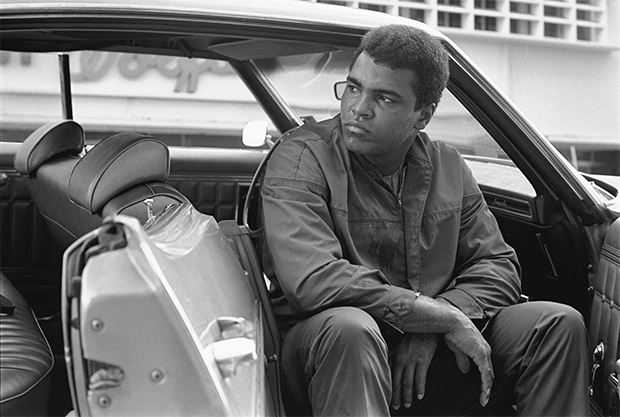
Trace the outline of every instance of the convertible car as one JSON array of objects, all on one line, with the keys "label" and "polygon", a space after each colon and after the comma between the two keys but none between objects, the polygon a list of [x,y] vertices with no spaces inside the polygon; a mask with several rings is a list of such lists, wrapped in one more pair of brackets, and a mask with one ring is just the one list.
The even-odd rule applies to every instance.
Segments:
[{"label": "convertible car", "polygon": [[440,40],[450,55],[450,83],[427,133],[458,148],[474,174],[507,242],[516,249],[523,269],[523,300],[552,300],[571,305],[582,313],[590,335],[592,415],[619,415],[620,323],[620,179],[579,173],[449,38],[421,23],[381,13],[303,2],[208,0],[0,0],[0,46],[2,107],[0,248],[2,310],[0,320],[0,415],[285,415],[279,388],[279,335],[258,253],[262,226],[257,211],[262,168],[282,134],[309,121],[331,117],[339,112],[334,86],[346,77],[351,55],[364,33],[374,26],[396,23],[418,27]]}]

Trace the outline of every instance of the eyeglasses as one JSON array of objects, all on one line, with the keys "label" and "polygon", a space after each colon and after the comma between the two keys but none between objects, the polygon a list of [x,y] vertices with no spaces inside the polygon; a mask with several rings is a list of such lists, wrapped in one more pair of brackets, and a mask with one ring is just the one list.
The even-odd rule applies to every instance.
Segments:
[{"label": "eyeglasses", "polygon": [[337,100],[341,100],[343,97],[347,85],[347,81],[339,81],[341,82],[336,82],[333,87],[335,96]]}]

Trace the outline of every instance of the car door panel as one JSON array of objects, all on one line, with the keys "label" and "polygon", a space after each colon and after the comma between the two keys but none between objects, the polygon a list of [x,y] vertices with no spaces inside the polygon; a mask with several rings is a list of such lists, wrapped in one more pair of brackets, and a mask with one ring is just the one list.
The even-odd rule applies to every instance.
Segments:
[{"label": "car door panel", "polygon": [[7,169],[3,165],[2,170],[6,177],[0,190],[0,261],[2,271],[11,281],[33,307],[39,316],[49,315],[48,306],[57,304],[59,292],[59,280],[62,254],[53,240],[50,232],[36,206],[30,197],[25,180],[15,172]]},{"label": "car door panel", "polygon": [[564,303],[572,306],[582,313],[586,321],[589,316],[589,304],[587,274],[588,261],[584,247],[577,242],[584,242],[579,236],[579,231],[565,220],[552,225],[542,225],[531,222],[491,209],[497,219],[505,239],[517,252],[522,269],[522,292],[531,300],[546,300]]},{"label": "car door panel", "polygon": [[592,306],[592,314],[589,326],[590,338],[589,348],[593,358],[593,370],[592,387],[593,397],[607,415],[619,415],[618,403],[620,399],[620,389],[618,385],[618,364],[620,360],[620,219],[617,219],[608,230],[601,252],[599,263],[592,285],[594,290]]},{"label": "car door panel", "polygon": [[[63,280],[63,325],[73,399],[77,415],[134,415],[138,414],[185,415],[265,415],[266,395],[260,303],[254,297],[241,264],[212,216],[203,215],[187,204],[180,204],[164,211],[143,228],[135,217],[116,216],[73,244],[67,251]],[[145,360],[135,361],[138,354]],[[144,324],[155,322],[158,326]]]}]

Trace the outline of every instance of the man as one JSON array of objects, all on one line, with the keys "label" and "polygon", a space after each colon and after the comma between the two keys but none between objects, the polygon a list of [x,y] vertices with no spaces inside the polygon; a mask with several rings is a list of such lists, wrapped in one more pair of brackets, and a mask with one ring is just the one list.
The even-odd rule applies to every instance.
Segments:
[{"label": "man", "polygon": [[285,406],[290,415],[412,415],[482,413],[497,404],[515,404],[520,415],[587,415],[587,335],[580,314],[568,306],[543,302],[517,304],[520,293],[520,270],[514,250],[505,243],[473,177],[456,150],[444,144],[432,142],[421,130],[430,122],[448,79],[448,57],[440,44],[425,33],[406,26],[386,26],[368,32],[354,55],[341,104],[341,114],[330,120],[304,126],[286,135],[268,163],[262,191],[265,240],[268,251],[264,265],[275,286],[273,301],[284,334],[281,359]]}]

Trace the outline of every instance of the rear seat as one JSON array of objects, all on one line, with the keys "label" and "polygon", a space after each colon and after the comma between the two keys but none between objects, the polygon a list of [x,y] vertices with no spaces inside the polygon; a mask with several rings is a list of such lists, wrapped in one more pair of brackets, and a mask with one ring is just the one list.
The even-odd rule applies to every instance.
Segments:
[{"label": "rear seat", "polygon": [[81,229],[93,230],[101,223],[101,219],[95,218],[88,212],[76,206],[69,201],[67,191],[68,180],[75,165],[80,159],[84,146],[84,133],[82,127],[76,122],[68,120],[46,124],[35,131],[22,143],[15,156],[14,163],[15,169],[22,175],[27,177],[28,190],[39,211],[45,220],[60,250],[63,251],[79,237],[79,232],[67,227],[72,224],[79,224]]},{"label": "rear seat", "polygon": [[0,271],[0,294],[14,306],[13,312],[7,311],[0,319],[0,416],[32,416],[47,415],[50,392],[50,384],[54,360],[50,347],[39,326],[30,308],[26,302],[4,274]]},{"label": "rear seat", "polygon": [[[171,204],[190,203],[178,190],[164,183],[169,175],[170,165],[169,149],[165,144],[149,136],[136,133],[119,133],[101,141],[88,152],[76,165],[69,179],[68,190],[71,201],[93,214],[98,214],[103,218],[119,214],[127,215],[138,218],[142,224],[146,222],[151,214],[155,215]],[[146,199],[150,200],[150,209],[146,204]]]},{"label": "rear seat", "polygon": [[[182,194],[164,182],[168,177],[170,165],[168,148],[161,142],[149,136],[135,133],[119,133],[101,141],[84,155],[84,134],[80,124],[70,120],[46,124],[38,129],[25,140],[16,154],[14,163],[17,171],[28,178],[28,185],[31,195],[62,251],[84,234],[100,226],[106,216],[120,213],[139,218],[144,223],[148,217],[148,211],[143,202],[147,199],[152,199],[152,211],[156,213],[168,204],[188,202]],[[109,172],[115,172],[114,179],[110,180]]]}]

